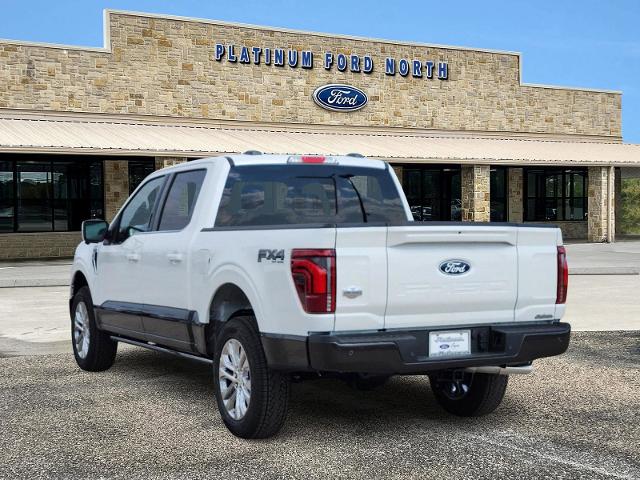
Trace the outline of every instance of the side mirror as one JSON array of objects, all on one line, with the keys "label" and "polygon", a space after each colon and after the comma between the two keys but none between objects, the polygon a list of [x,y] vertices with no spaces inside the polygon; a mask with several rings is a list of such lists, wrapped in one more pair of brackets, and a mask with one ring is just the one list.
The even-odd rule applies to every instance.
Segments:
[{"label": "side mirror", "polygon": [[88,244],[91,243],[98,243],[103,241],[107,232],[108,228],[108,223],[103,220],[95,220],[86,220],[82,222],[82,233],[83,241]]}]

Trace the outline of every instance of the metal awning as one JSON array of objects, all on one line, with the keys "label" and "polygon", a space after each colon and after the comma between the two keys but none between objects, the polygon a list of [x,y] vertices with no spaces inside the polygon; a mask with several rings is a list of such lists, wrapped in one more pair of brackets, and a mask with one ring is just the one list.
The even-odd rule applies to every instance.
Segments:
[{"label": "metal awning", "polygon": [[372,130],[359,130],[352,128],[286,125],[254,126],[240,122],[221,124],[194,123],[185,119],[183,123],[174,118],[171,122],[113,121],[56,117],[13,118],[3,115],[0,119],[0,152],[30,152],[84,154],[179,156],[203,156],[257,150],[266,153],[335,155],[356,152],[369,157],[398,162],[436,162],[524,165],[592,165],[640,166],[640,145],[603,142],[487,137],[451,134],[447,135],[418,131],[386,129]]}]

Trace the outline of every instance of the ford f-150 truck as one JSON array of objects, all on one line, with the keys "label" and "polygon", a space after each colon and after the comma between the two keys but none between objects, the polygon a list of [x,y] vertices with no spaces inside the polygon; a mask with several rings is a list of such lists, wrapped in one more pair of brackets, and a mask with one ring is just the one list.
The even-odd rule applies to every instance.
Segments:
[{"label": "ford f-150 truck", "polygon": [[76,250],[72,273],[70,307],[73,351],[79,367],[89,371],[107,370],[114,362],[118,343],[126,343],[212,364],[216,398],[222,420],[233,434],[245,438],[269,437],[279,431],[286,417],[290,381],[320,375],[341,376],[360,389],[374,388],[394,374],[427,375],[437,402],[448,412],[462,416],[483,415],[496,409],[504,396],[509,374],[530,372],[535,359],[564,353],[568,346],[571,327],[562,321],[567,290],[567,262],[560,229],[547,225],[414,221],[397,177],[387,163],[351,155],[337,157],[264,155],[254,153],[199,160],[153,172],[140,184],[110,224],[92,219],[83,223],[83,241]]}]

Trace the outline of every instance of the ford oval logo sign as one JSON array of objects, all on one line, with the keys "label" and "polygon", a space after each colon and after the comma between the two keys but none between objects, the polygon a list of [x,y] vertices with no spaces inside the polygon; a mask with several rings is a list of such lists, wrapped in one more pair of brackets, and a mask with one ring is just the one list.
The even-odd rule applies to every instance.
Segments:
[{"label": "ford oval logo sign", "polygon": [[362,108],[368,103],[368,98],[366,94],[359,89],[352,86],[341,84],[331,84],[318,87],[313,94],[314,101],[320,106],[328,110],[337,111],[354,111]]},{"label": "ford oval logo sign", "polygon": [[471,268],[469,264],[461,260],[446,260],[440,264],[439,268],[442,273],[449,275],[458,275],[463,274],[468,272]]}]

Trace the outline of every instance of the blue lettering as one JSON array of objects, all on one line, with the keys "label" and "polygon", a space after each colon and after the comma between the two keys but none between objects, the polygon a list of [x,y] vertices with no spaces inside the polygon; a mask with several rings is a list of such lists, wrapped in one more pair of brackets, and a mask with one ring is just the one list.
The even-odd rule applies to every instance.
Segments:
[{"label": "blue lettering", "polygon": [[216,61],[220,61],[221,60],[223,55],[224,55],[225,49],[224,45],[220,44],[216,44],[215,49],[215,59]]},{"label": "blue lettering", "polygon": [[324,59],[324,67],[326,70],[330,70],[333,63],[333,54],[330,52],[325,52]]},{"label": "blue lettering", "polygon": [[401,59],[398,63],[398,70],[401,76],[406,76],[409,72],[409,62],[405,59]]},{"label": "blue lettering", "polygon": [[264,51],[264,55],[265,55],[264,59],[264,63],[267,65],[270,65],[271,63],[271,49],[269,48],[265,48]]},{"label": "blue lettering", "polygon": [[301,55],[302,57],[302,62],[301,64],[302,68],[306,68],[308,69],[313,68],[313,53],[310,51],[302,51]]},{"label": "blue lettering", "polygon": [[253,47],[252,49],[254,61],[255,64],[260,64],[261,48],[259,47]]},{"label": "blue lettering", "polygon": [[438,78],[441,79],[447,79],[448,77],[448,64],[445,62],[439,62],[438,65]]},{"label": "blue lettering", "polygon": [[227,57],[229,62],[235,62],[237,61],[237,57],[235,56],[234,49],[234,45],[229,45],[227,49],[228,52]]},{"label": "blue lettering", "polygon": [[351,55],[350,59],[351,61],[351,65],[350,70],[353,72],[359,72],[360,70],[360,60],[358,56],[356,55]]},{"label": "blue lettering", "polygon": [[337,59],[337,67],[339,71],[343,71],[346,69],[347,65],[347,60],[345,55],[343,54],[338,54]]},{"label": "blue lettering", "polygon": [[363,71],[365,73],[371,73],[373,69],[373,62],[371,57],[369,56],[364,56],[364,60]]},{"label": "blue lettering", "polygon": [[385,71],[386,75],[395,75],[396,71],[395,65],[395,61],[393,58],[387,57],[385,63]]},{"label": "blue lettering", "polygon": [[412,74],[414,77],[422,77],[422,65],[420,61],[418,60],[413,60],[412,65],[413,65],[413,69]]},{"label": "blue lettering", "polygon": [[274,49],[274,65],[279,66],[283,66],[284,64],[284,50],[282,49]]},{"label": "blue lettering", "polygon": [[288,53],[288,63],[291,68],[296,67],[298,62],[298,51],[296,50],[289,50]]},{"label": "blue lettering", "polygon": [[249,51],[247,47],[242,47],[241,53],[240,56],[240,63],[244,63],[246,64],[250,63],[250,60]]},{"label": "blue lettering", "polygon": [[426,61],[428,62],[425,62],[426,72],[426,77],[430,79],[433,78],[433,72],[434,62],[430,61]]}]

